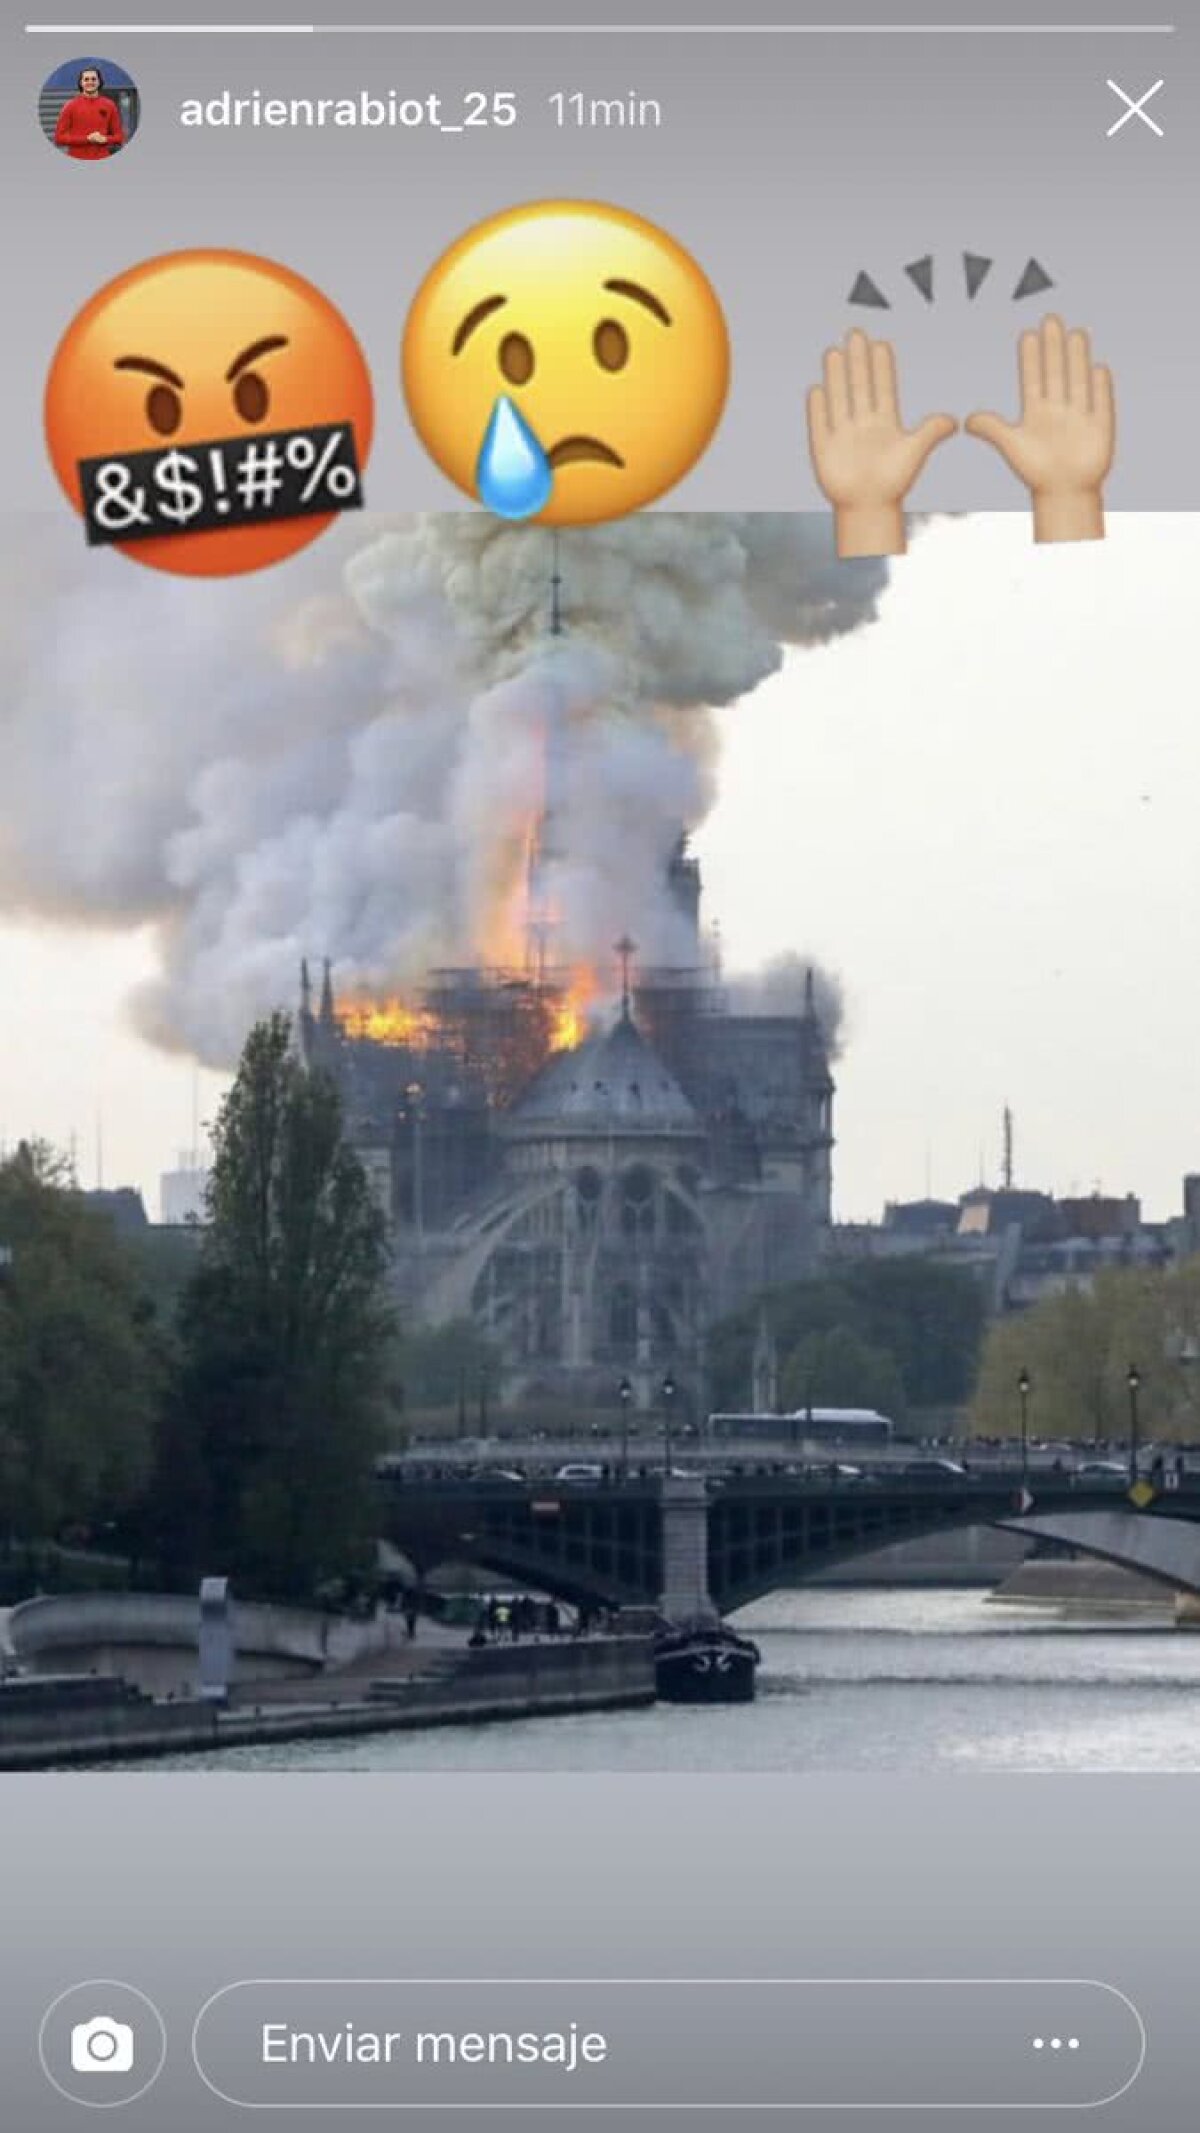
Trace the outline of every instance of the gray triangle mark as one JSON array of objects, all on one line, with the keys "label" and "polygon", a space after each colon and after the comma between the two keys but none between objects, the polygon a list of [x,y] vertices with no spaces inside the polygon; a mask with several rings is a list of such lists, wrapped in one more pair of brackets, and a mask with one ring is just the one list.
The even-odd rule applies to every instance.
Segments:
[{"label": "gray triangle mark", "polygon": [[905,273],[928,302],[934,302],[934,263],[932,255],[926,255],[904,266]]},{"label": "gray triangle mark", "polygon": [[973,300],[990,272],[994,262],[990,258],[964,251],[963,262],[968,298]]},{"label": "gray triangle mark", "polygon": [[1014,301],[1037,294],[1055,286],[1052,279],[1036,259],[1030,258],[1013,293]]},{"label": "gray triangle mark", "polygon": [[865,272],[859,272],[849,297],[849,303],[877,308],[891,308],[889,301]]}]

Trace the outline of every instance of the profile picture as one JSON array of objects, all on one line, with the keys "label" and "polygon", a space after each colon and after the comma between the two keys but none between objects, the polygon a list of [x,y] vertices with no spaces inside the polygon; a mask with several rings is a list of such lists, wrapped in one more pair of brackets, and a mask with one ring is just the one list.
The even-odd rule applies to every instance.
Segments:
[{"label": "profile picture", "polygon": [[100,161],[116,156],[129,144],[137,130],[140,110],[139,90],[128,72],[111,60],[85,55],[63,62],[47,79],[40,90],[38,114],[43,133],[57,151],[73,160]]}]

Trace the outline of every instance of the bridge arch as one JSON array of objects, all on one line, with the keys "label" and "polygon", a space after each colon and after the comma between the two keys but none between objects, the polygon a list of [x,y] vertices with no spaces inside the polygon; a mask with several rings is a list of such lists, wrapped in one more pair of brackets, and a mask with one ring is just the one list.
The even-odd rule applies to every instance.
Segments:
[{"label": "bridge arch", "polygon": [[[884,1547],[977,1524],[1057,1543],[1152,1577],[1167,1586],[1200,1594],[1200,1482],[1137,1511],[1111,1491],[1075,1486],[1067,1475],[1037,1480],[1036,1512],[1022,1512],[1019,1477],[1008,1474],[965,1478],[963,1482],[821,1483],[766,1473],[712,1488],[706,1502],[708,1590],[723,1613]],[[655,1604],[661,1592],[664,1554],[659,1476],[643,1475],[581,1488],[549,1480],[508,1487],[454,1480],[402,1486],[388,1492],[383,1533],[424,1571],[449,1558],[476,1562],[515,1584],[539,1587],[569,1601],[619,1605]]]},{"label": "bridge arch", "polygon": [[996,1521],[997,1528],[1064,1545],[1164,1584],[1172,1589],[1200,1595],[1200,1525],[1181,1518],[1148,1517],[1129,1507],[1118,1510],[1033,1515],[1010,1521]]}]

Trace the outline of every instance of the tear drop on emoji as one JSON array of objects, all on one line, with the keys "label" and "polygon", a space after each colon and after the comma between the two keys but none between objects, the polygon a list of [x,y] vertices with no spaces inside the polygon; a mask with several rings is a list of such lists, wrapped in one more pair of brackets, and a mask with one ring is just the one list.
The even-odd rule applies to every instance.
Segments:
[{"label": "tear drop on emoji", "polygon": [[451,480],[500,516],[566,525],[617,519],[658,499],[686,474],[708,446],[724,407],[731,372],[728,330],[719,301],[698,264],[672,237],[634,213],[596,202],[550,201],[517,207],[473,227],[440,258],[425,278],[408,314],[402,346],[402,383],[413,424],[431,457]]},{"label": "tear drop on emoji", "polygon": [[[76,510],[84,510],[80,461],[227,440],[233,453],[249,438],[335,425],[350,425],[358,468],[365,466],[373,431],[373,393],[365,357],[343,316],[315,286],[269,259],[230,250],[184,250],[147,260],[101,287],[74,318],[57,346],[47,381],[43,413],[49,454],[60,483]],[[186,575],[221,576],[255,570],[292,555],[320,536],[337,513],[261,518],[256,522],[116,541],[123,553],[143,564]]]}]

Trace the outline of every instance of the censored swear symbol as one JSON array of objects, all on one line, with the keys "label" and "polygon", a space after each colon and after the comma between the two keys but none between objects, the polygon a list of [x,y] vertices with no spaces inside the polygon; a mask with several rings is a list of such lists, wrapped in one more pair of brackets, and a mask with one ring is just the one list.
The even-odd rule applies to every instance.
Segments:
[{"label": "censored swear symbol", "polygon": [[99,545],[326,513],[362,506],[363,498],[353,433],[346,424],[325,424],[310,428],[231,438],[163,450],[103,455],[78,462],[88,544]]},{"label": "censored swear symbol", "polygon": [[149,260],[102,287],[70,323],[53,357],[46,385],[45,424],[51,463],[72,506],[85,520],[88,543],[114,545],[137,564],[184,575],[228,576],[276,564],[315,541],[341,510],[362,505],[360,471],[366,468],[373,431],[373,394],[365,358],[344,318],[315,286],[270,259],[229,251],[184,251]]}]

